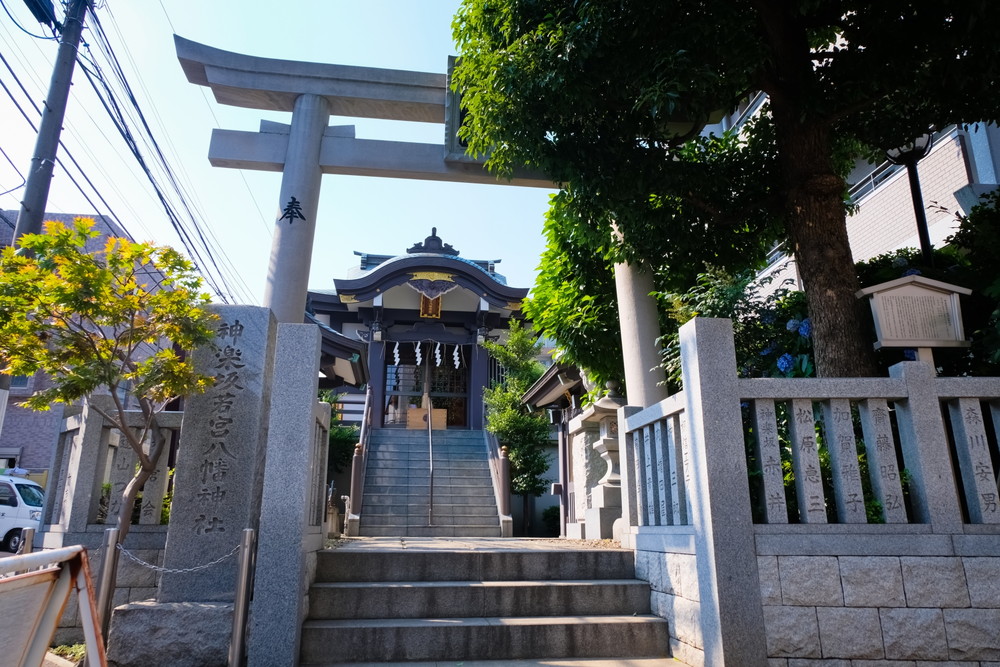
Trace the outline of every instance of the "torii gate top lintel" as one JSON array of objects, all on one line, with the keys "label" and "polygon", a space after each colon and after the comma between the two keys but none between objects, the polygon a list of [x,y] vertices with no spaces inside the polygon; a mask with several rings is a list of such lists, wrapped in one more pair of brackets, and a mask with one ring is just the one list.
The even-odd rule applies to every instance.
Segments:
[{"label": "torii gate top lintel", "polygon": [[272,59],[235,53],[202,44],[174,35],[177,57],[189,82],[211,88],[216,99],[220,104],[265,110],[293,112],[296,98],[303,94],[314,94],[326,98],[332,115],[352,117],[440,123],[444,122],[447,87],[447,76],[443,74]]},{"label": "torii gate top lintel", "polygon": [[[291,124],[287,127],[266,121],[259,133],[214,129],[208,159],[215,166],[283,172],[264,301],[280,322],[302,323],[305,310],[310,261],[315,230],[322,174],[339,174],[476,183],[502,183],[485,169],[482,161],[469,157],[457,142],[456,131],[460,121],[458,100],[448,90],[447,75],[417,72],[280,60],[237,54],[190,41],[175,35],[175,46],[180,63],[190,83],[210,87],[218,103],[253,109],[292,112]],[[444,123],[446,140],[440,145],[355,138],[352,128],[330,128],[330,116]],[[553,187],[551,181],[531,172],[519,171],[506,183],[514,185]]]}]

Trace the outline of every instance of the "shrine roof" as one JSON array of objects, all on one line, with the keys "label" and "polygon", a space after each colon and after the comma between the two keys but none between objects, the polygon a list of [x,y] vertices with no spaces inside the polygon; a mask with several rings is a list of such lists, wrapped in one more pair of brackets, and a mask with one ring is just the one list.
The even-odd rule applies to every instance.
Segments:
[{"label": "shrine roof", "polygon": [[454,283],[477,294],[493,306],[504,308],[520,303],[527,295],[529,288],[517,288],[506,285],[476,263],[460,257],[425,253],[415,253],[396,257],[384,262],[356,279],[334,279],[336,291],[342,303],[357,303],[369,301],[390,288],[415,280],[437,280]]},{"label": "shrine roof", "polygon": [[460,252],[450,244],[442,241],[435,226],[426,238],[408,248],[406,254],[395,256],[360,253],[362,274],[334,280],[339,302],[346,304],[359,304],[372,300],[394,287],[407,283],[424,293],[426,287],[418,287],[417,283],[440,283],[439,287],[447,292],[455,284],[472,292],[497,308],[519,309],[520,303],[527,295],[528,289],[508,286],[504,277],[492,269],[501,260],[469,260],[460,256]]}]

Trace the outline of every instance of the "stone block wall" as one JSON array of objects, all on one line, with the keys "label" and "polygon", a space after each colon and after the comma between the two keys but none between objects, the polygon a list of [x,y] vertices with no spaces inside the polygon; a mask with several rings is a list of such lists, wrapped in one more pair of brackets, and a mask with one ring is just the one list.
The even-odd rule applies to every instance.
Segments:
[{"label": "stone block wall", "polygon": [[1000,667],[1000,554],[991,556],[929,555],[772,555],[758,556],[758,567],[765,622],[770,667],[793,667],[802,665],[915,667],[934,664],[970,667]]},{"label": "stone block wall", "polygon": [[637,550],[635,556],[635,568],[637,578],[650,582],[651,592],[651,609],[654,614],[669,621],[670,655],[686,665],[704,665],[704,655],[701,628],[701,609],[699,594],[696,556],[692,553],[683,553]]}]

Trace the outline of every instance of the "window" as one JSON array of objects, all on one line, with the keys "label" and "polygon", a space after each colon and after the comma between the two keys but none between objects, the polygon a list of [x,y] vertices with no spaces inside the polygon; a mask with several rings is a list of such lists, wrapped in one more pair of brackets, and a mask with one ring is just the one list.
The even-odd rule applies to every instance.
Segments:
[{"label": "window", "polygon": [[15,483],[21,497],[28,506],[35,507],[42,507],[44,502],[44,497],[43,492],[40,487],[32,484],[21,484]]},{"label": "window", "polygon": [[21,375],[11,376],[11,389],[27,389],[29,380],[28,376]]},{"label": "window", "polygon": [[6,483],[0,483],[0,506],[8,506],[15,507],[18,505],[16,496],[13,487]]}]

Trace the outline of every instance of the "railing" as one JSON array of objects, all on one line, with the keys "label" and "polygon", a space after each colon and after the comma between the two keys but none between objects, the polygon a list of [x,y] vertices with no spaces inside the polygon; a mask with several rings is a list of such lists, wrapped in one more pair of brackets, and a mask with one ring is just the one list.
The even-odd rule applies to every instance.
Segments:
[{"label": "railing", "polygon": [[691,508],[687,490],[690,484],[689,446],[684,408],[685,396],[680,392],[651,407],[626,417],[626,437],[623,464],[630,466],[629,474],[625,476],[629,525],[636,526],[681,526],[690,524]]},{"label": "railing", "polygon": [[[891,378],[815,379],[736,379],[736,393],[745,440],[751,507],[755,523],[848,524],[1000,524],[1000,497],[994,460],[1000,460],[1000,382],[993,378],[934,378],[929,368],[913,361],[893,366]],[[653,406],[625,416],[626,507],[630,526],[676,526],[690,524],[690,445],[683,392]]]},{"label": "railing", "polygon": [[[740,393],[746,406],[745,430],[748,438],[748,467],[755,482],[751,490],[757,523],[862,523],[959,525],[963,524],[1000,524],[996,478],[997,439],[1000,420],[1000,382],[991,378],[935,378],[927,366],[910,362],[893,366],[891,378],[838,380],[740,380]],[[784,482],[790,476],[795,485]]]},{"label": "railing", "polygon": [[368,456],[368,446],[371,429],[373,392],[371,386],[367,388],[359,440],[353,456],[350,489],[350,495],[346,497],[344,532],[347,536],[358,536],[360,517],[363,507],[363,498]]},{"label": "railing", "polygon": [[513,532],[513,523],[510,511],[510,479],[509,462],[507,458],[505,449],[500,447],[495,435],[484,429],[484,440],[487,451],[490,471],[497,505],[502,537],[511,537]]},{"label": "railing", "polygon": [[[797,584],[804,571],[781,573],[783,558],[795,558],[795,566],[829,567],[840,556],[940,557],[941,563],[993,553],[1000,530],[1000,503],[996,464],[1000,459],[1000,378],[937,378],[928,364],[907,361],[891,367],[889,378],[738,379],[730,322],[697,318],[680,328],[684,392],[645,408],[626,406],[620,409],[623,492],[624,544],[637,550],[637,572],[649,580],[663,609],[686,609],[671,617],[671,643],[690,651],[693,664],[765,664],[771,639],[785,637],[782,627],[765,628],[765,606],[785,606],[796,613],[809,606],[808,596],[789,603],[773,595],[775,582]],[[877,586],[879,573],[873,569],[864,585]],[[800,655],[811,655],[819,649],[809,644]],[[817,605],[837,604],[830,597]]]},{"label": "railing", "polygon": [[432,404],[428,396],[425,395],[428,444],[429,460],[428,504],[428,526],[433,526],[434,488],[434,467],[433,442]]}]

